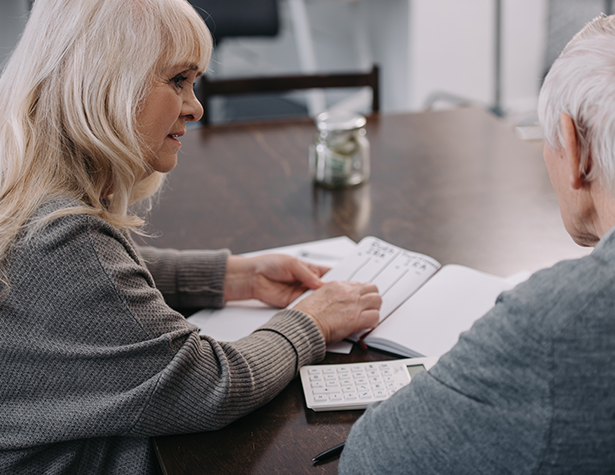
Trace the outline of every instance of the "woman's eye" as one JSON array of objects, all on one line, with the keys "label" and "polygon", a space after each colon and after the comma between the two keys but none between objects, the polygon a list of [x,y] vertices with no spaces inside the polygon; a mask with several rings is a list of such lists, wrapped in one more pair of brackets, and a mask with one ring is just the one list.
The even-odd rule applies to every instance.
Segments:
[{"label": "woman's eye", "polygon": [[182,89],[184,81],[188,80],[186,79],[189,79],[181,74],[179,74],[173,78],[172,77],[172,81],[174,84],[178,89]]}]

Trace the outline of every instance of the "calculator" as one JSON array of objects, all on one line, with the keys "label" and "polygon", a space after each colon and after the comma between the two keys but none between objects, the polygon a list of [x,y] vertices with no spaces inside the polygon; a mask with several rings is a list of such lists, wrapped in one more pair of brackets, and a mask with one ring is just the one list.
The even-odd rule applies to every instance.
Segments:
[{"label": "calculator", "polygon": [[325,365],[312,365],[301,367],[300,375],[307,406],[316,412],[339,410],[353,410],[364,409],[374,402],[384,400],[401,388],[410,383],[412,377],[419,372],[430,369],[436,362],[438,358],[411,358],[387,361]]}]

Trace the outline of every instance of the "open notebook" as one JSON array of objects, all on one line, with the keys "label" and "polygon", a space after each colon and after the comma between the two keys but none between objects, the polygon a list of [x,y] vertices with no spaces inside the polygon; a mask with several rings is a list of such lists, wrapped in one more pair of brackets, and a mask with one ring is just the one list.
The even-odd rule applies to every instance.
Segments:
[{"label": "open notebook", "polygon": [[[376,283],[383,300],[379,325],[362,339],[368,346],[408,357],[429,356],[439,357],[452,348],[461,333],[466,330],[493,306],[498,295],[503,291],[508,290],[529,277],[529,273],[522,272],[508,278],[503,278],[458,265],[442,266],[431,257],[399,248],[374,237],[365,237],[346,258],[323,277],[324,281],[345,280]],[[351,336],[350,340],[357,341],[364,333]],[[307,292],[289,306],[293,305],[310,294]]]},{"label": "open notebook", "polygon": [[[331,270],[323,277],[323,281],[344,280],[375,283],[383,297],[380,324],[363,339],[368,346],[408,357],[425,356],[439,357],[455,344],[461,332],[466,330],[493,306],[498,295],[503,291],[508,290],[528,277],[529,273],[523,272],[507,278],[487,274],[464,266],[452,265],[441,266],[438,262],[429,256],[405,250],[374,237],[366,237],[357,246],[346,238],[340,238],[284,248],[280,251],[308,259],[312,256],[328,257]],[[223,341],[233,341],[250,333],[274,314],[276,310],[254,301],[234,303],[220,310],[207,310],[199,312],[188,319],[201,328],[201,332]],[[311,292],[306,292],[288,307],[293,306]],[[357,341],[363,334],[356,334],[349,339]]]}]

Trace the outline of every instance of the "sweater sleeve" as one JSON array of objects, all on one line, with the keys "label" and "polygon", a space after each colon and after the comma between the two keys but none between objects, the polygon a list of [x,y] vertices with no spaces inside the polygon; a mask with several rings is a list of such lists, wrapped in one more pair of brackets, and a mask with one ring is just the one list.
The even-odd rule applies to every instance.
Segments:
[{"label": "sweater sleeve", "polygon": [[[219,342],[206,336],[199,336],[198,329],[181,318],[162,301],[156,281],[156,292],[150,292],[139,265],[126,259],[132,252],[128,245],[103,232],[93,232],[92,237],[93,246],[104,270],[123,299],[131,313],[148,334],[148,342],[160,341],[159,354],[165,354],[147,403],[136,424],[127,434],[134,435],[152,435],[217,429],[250,412],[272,399],[295,377],[299,367],[324,358],[325,342],[312,318],[298,311],[284,309],[251,335],[233,343]],[[151,260],[155,253],[157,275],[169,274],[165,268],[175,268],[177,276],[179,304],[184,305],[201,302],[200,297],[212,294],[212,288],[198,280],[202,277],[213,286],[222,285],[228,251],[211,252],[162,250],[157,252],[150,248],[145,250],[145,256]],[[162,315],[152,317],[152,309],[156,309]],[[138,296],[134,289],[138,286],[143,290]],[[208,274],[207,270],[217,270],[218,274]]]},{"label": "sweater sleeve", "polygon": [[192,250],[182,251],[143,246],[137,248],[144,263],[151,274],[157,287],[170,307],[175,308],[222,307],[224,303],[224,280],[229,250],[209,251],[198,251]]},{"label": "sweater sleeve", "polygon": [[266,403],[281,391],[295,376],[298,367],[324,358],[325,346],[318,330],[309,317],[298,311],[289,310],[279,312],[264,326],[251,335],[233,343],[218,342],[208,337],[199,338],[195,331],[190,335],[167,368],[162,371],[154,392],[138,422],[130,431],[130,435],[151,435],[212,430],[222,427]]}]

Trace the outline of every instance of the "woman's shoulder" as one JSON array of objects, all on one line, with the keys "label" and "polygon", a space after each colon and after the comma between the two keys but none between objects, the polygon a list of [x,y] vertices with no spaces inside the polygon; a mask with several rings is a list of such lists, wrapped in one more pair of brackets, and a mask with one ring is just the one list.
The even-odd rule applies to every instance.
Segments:
[{"label": "woman's shoulder", "polygon": [[18,240],[14,250],[22,254],[24,250],[29,254],[49,257],[54,256],[61,260],[64,256],[71,257],[70,261],[74,262],[74,257],[93,252],[97,255],[103,252],[116,254],[116,258],[121,256],[128,257],[133,261],[140,262],[139,258],[133,244],[124,232],[90,211],[87,205],[72,196],[62,195],[50,199],[39,207],[32,217],[26,228]]},{"label": "woman's shoulder", "polygon": [[98,214],[93,208],[76,198],[69,195],[60,195],[49,199],[38,208],[30,220],[29,226],[30,226],[43,232],[50,231],[46,228],[77,228],[86,227],[92,230],[97,230],[111,232],[115,234],[124,235],[124,233],[101,217]]}]

